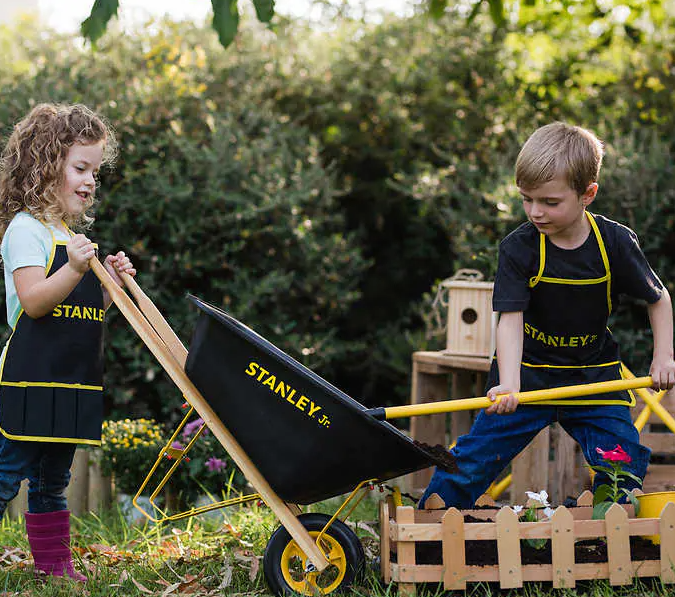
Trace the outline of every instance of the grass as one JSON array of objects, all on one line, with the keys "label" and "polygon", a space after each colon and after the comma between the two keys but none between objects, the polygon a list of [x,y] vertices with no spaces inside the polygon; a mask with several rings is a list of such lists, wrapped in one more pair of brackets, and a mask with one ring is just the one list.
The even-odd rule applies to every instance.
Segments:
[{"label": "grass", "polygon": [[[77,593],[84,597],[147,596],[166,597],[184,595],[199,597],[228,595],[234,597],[270,595],[261,571],[261,560],[268,538],[279,523],[266,507],[254,503],[160,526],[148,524],[129,525],[118,509],[73,519],[73,550],[77,568],[86,573],[88,579],[84,587],[72,581],[54,578],[35,579],[23,521],[3,519],[0,525],[0,597],[38,595],[42,597],[72,596]],[[443,595],[477,597],[506,596],[521,597],[618,597],[639,595],[646,597],[675,596],[675,590],[658,582],[636,582],[633,586],[612,588],[606,581],[583,584],[573,591],[554,590],[544,584],[529,583],[521,590],[502,591],[489,584],[470,585],[466,593],[444,593],[440,587],[419,584],[419,595],[430,596]],[[371,564],[378,555],[377,499],[365,499],[350,518],[350,524],[362,540],[367,559]],[[356,597],[389,597],[397,594],[396,585],[383,586],[372,564],[357,585],[348,594]],[[308,511],[332,514],[340,504],[336,499],[309,506]]]}]

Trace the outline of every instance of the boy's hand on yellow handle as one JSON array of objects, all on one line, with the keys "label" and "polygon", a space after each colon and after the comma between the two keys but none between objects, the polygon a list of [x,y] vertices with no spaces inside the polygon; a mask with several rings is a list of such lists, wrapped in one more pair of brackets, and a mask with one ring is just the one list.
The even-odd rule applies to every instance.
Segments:
[{"label": "boy's hand on yellow handle", "polygon": [[[512,394],[519,392],[519,388],[509,385],[503,384],[491,388],[487,393],[487,397],[494,403],[484,411],[489,415],[494,414],[509,414],[515,412],[519,403],[518,398]],[[497,397],[501,395],[499,401],[497,401]]]},{"label": "boy's hand on yellow handle", "polygon": [[652,362],[649,373],[654,382],[653,388],[656,390],[668,390],[675,386],[675,362],[672,357],[668,357],[660,359],[655,357]]},{"label": "boy's hand on yellow handle", "polygon": [[120,251],[115,255],[108,255],[105,259],[103,264],[105,268],[114,280],[120,287],[124,286],[123,282],[119,274],[124,273],[135,276],[136,272],[130,259],[126,256],[124,252]]},{"label": "boy's hand on yellow handle", "polygon": [[66,245],[66,249],[68,257],[68,265],[79,274],[83,274],[87,272],[89,268],[89,261],[95,254],[95,246],[84,234],[76,234],[70,239]]}]

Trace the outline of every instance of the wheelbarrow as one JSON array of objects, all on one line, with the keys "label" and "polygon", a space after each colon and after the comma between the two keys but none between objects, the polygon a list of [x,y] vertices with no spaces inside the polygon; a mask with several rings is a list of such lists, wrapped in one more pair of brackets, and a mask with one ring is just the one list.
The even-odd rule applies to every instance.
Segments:
[{"label": "wheelbarrow", "polygon": [[[134,499],[135,506],[151,520],[159,522],[195,515],[212,509],[262,499],[282,523],[269,539],[263,560],[263,571],[270,587],[278,596],[293,593],[313,595],[343,590],[353,582],[364,563],[364,552],[358,537],[338,517],[351,505],[344,519],[353,511],[368,486],[433,465],[448,467],[448,461],[417,444],[387,422],[379,419],[483,407],[487,398],[450,401],[439,410],[430,404],[369,410],[221,310],[195,297],[188,297],[201,311],[188,351],[134,279],[124,273],[123,280],[137,304],[116,284],[96,258],[90,264],[119,309],[165,370],[190,405],[190,410],[170,439]],[[207,426],[257,492],[174,515],[165,514],[154,501],[184,456]],[[149,498],[160,517],[144,511],[136,502],[166,454],[176,460]],[[300,505],[305,505],[352,491],[333,516],[301,513]],[[170,446],[193,412],[204,420],[204,425],[185,448],[178,450]],[[611,382],[612,390],[651,386],[651,377]],[[588,394],[610,391],[606,385],[590,389],[578,385],[573,391]],[[522,402],[534,397],[530,393],[521,393]],[[549,393],[538,399],[551,399]]]}]

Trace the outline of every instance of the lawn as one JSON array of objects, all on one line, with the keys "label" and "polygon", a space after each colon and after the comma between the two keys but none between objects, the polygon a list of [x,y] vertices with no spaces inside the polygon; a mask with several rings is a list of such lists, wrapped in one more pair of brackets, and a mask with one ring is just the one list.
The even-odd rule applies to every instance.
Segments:
[{"label": "lawn", "polygon": [[[0,539],[2,566],[0,576],[0,597],[34,595],[45,597],[70,596],[77,592],[87,597],[189,595],[194,597],[223,595],[234,596],[270,595],[262,573],[262,556],[267,540],[279,523],[265,506],[254,503],[159,526],[148,524],[135,525],[127,523],[119,510],[87,515],[73,520],[73,549],[78,568],[86,573],[88,580],[83,587],[71,581],[51,578],[47,580],[35,578],[22,520],[3,519],[0,529]],[[571,591],[554,590],[543,584],[529,584],[522,590],[502,591],[491,585],[472,585],[465,594],[471,596],[493,596],[560,597],[575,595],[595,597],[647,596],[675,595],[675,590],[656,581],[636,583],[632,586],[613,588],[604,581],[584,584]],[[379,547],[377,516],[377,496],[360,504],[349,523],[361,539],[369,566],[349,595],[383,597],[397,594],[395,586],[384,587],[379,578],[377,563]],[[309,511],[333,514],[337,506],[335,499],[310,506]],[[419,595],[443,595],[442,588],[427,586]]]}]

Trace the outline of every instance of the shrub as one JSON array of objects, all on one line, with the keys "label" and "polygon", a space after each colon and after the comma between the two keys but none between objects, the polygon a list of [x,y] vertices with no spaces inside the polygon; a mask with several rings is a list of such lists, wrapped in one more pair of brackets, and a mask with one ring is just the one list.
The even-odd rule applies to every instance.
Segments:
[{"label": "shrub", "polygon": [[101,470],[103,474],[113,476],[116,488],[118,492],[129,494],[135,494],[140,487],[164,444],[162,428],[153,420],[145,419],[108,420],[103,422],[102,433],[102,445]]}]

